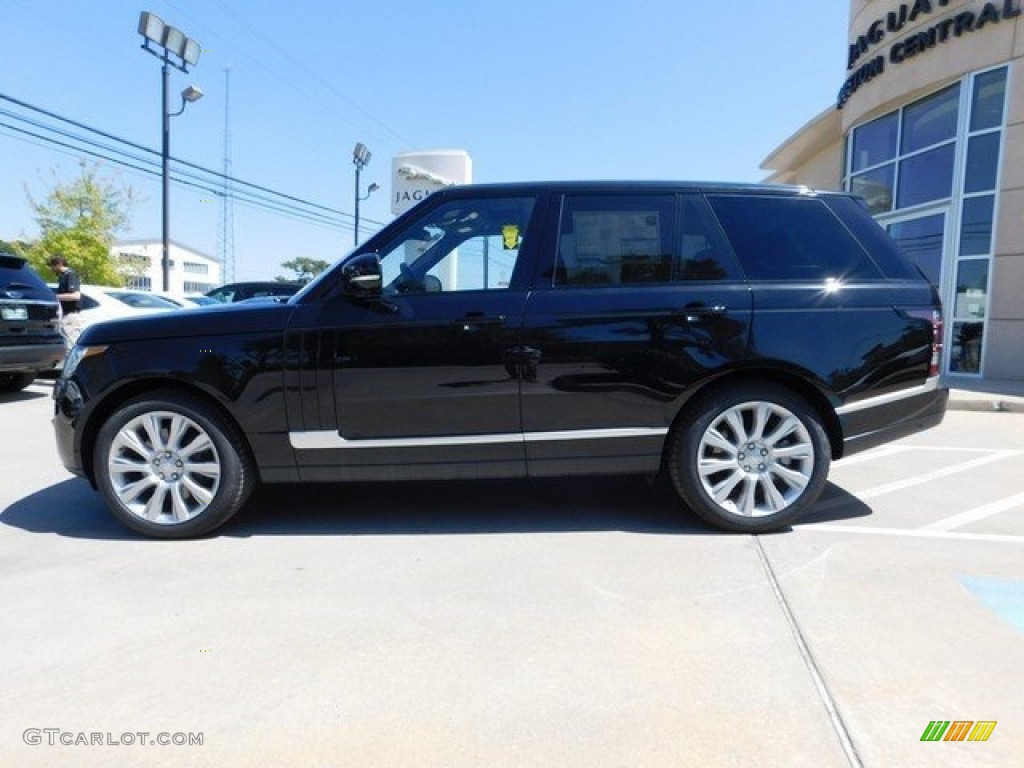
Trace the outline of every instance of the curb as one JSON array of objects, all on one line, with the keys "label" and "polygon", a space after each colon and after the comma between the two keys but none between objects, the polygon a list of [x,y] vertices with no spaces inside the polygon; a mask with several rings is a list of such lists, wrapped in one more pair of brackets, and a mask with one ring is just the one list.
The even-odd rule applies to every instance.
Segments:
[{"label": "curb", "polygon": [[1024,413],[1024,398],[1014,397],[1007,397],[994,394],[960,393],[951,392],[946,410],[979,412]]}]

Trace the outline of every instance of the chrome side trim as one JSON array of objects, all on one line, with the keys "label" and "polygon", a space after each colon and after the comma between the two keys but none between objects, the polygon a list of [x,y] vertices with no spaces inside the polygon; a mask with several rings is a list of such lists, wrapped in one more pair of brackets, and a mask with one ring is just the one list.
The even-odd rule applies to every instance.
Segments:
[{"label": "chrome side trim", "polygon": [[508,433],[477,435],[361,439],[351,440],[344,438],[336,430],[321,430],[289,433],[290,445],[297,450],[389,448],[416,448],[513,443],[649,437],[667,436],[668,428],[639,428],[622,428],[556,431],[523,433]]},{"label": "chrome side trim", "polygon": [[836,414],[840,416],[886,405],[906,399],[923,395],[940,389],[939,377],[935,376],[927,380],[925,384],[899,391],[865,399],[846,405],[841,406],[836,409]]}]

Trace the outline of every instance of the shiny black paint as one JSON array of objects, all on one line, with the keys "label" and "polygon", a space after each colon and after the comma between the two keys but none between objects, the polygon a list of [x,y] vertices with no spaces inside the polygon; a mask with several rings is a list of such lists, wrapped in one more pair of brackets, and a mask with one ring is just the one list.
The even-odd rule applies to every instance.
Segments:
[{"label": "shiny black paint", "polygon": [[[62,461],[73,471],[89,473],[91,444],[102,421],[130,396],[146,390],[174,387],[200,392],[240,425],[264,481],[390,479],[655,471],[661,462],[664,437],[593,440],[498,441],[477,445],[294,450],[288,432],[326,432],[350,439],[407,438],[636,427],[671,428],[695,394],[728,378],[766,378],[790,383],[820,408],[838,452],[866,447],[885,436],[938,423],[945,405],[944,390],[905,407],[898,404],[838,417],[829,409],[926,381],[930,356],[930,324],[898,312],[898,306],[937,307],[934,291],[923,280],[871,281],[845,285],[750,283],[740,280],[593,287],[551,287],[553,240],[559,194],[608,189],[609,184],[563,184],[469,187],[439,191],[422,205],[430,207],[461,195],[538,193],[533,249],[508,290],[388,296],[375,299],[343,295],[341,273],[347,264],[381,248],[417,211],[409,212],[285,304],[238,304],[97,325],[83,333],[82,345],[109,345],[108,353],[86,360],[70,380],[57,382],[55,424]],[[666,191],[698,195],[703,185],[614,184],[615,193]],[[796,191],[729,186],[732,194],[793,195]]]}]

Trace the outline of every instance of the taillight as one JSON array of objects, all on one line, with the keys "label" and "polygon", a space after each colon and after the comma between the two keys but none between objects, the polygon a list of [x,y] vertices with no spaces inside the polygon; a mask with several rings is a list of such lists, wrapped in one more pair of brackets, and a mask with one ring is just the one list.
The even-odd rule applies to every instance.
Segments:
[{"label": "taillight", "polygon": [[937,308],[932,307],[928,308],[905,308],[901,309],[907,316],[930,321],[932,328],[932,354],[929,372],[929,376],[937,376],[940,372],[940,366],[943,347],[943,318],[941,310]]}]

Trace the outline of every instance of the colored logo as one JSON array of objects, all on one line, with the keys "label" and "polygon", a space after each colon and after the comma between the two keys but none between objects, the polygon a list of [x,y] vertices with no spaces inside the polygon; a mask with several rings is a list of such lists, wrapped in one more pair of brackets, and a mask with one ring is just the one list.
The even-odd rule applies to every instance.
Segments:
[{"label": "colored logo", "polygon": [[920,739],[922,741],[988,741],[998,721],[930,721]]}]

